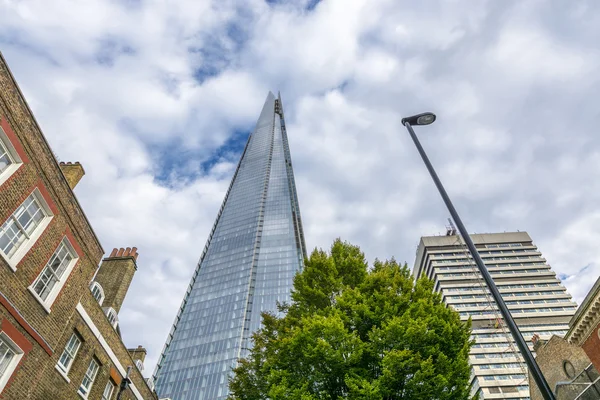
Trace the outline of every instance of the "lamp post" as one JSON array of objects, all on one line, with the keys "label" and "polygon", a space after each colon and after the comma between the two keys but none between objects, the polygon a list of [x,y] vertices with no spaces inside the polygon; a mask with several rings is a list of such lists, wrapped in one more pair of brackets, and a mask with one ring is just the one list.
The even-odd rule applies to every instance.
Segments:
[{"label": "lamp post", "polygon": [[116,399],[116,400],[120,400],[123,393],[128,387],[131,382],[129,378],[132,368],[132,366],[128,366],[127,370],[126,375],[121,382],[118,393]]},{"label": "lamp post", "polygon": [[494,282],[474,244],[469,234],[452,203],[418,139],[411,125],[428,125],[432,123],[436,120],[435,114],[428,112],[401,119],[402,124],[406,127],[430,174],[453,219],[465,242],[487,286],[499,309],[501,314],[513,337],[542,395],[545,400],[555,400],[554,394],[546,381],[529,348]]}]

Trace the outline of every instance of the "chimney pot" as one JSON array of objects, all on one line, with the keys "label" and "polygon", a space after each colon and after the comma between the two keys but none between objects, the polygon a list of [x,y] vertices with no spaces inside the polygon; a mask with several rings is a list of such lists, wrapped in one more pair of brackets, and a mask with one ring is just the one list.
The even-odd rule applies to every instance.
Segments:
[{"label": "chimney pot", "polygon": [[131,252],[131,256],[135,259],[133,260],[137,260],[138,255],[137,251],[137,247],[132,247]]},{"label": "chimney pot", "polygon": [[117,257],[122,257],[124,252],[124,248],[120,248],[118,252],[117,253]]},{"label": "chimney pot", "polygon": [[111,258],[116,256],[118,249],[116,248],[114,248],[110,254],[110,256]]}]

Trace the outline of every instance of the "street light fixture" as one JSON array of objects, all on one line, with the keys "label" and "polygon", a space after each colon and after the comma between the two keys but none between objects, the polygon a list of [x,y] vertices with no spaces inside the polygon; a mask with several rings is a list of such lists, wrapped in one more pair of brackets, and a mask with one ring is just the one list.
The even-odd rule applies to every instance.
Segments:
[{"label": "street light fixture", "polygon": [[522,335],[483,261],[462,221],[459,216],[419,141],[411,125],[428,125],[432,123],[436,120],[435,114],[428,112],[404,118],[400,121],[406,127],[430,174],[454,221],[477,266],[485,281],[488,288],[498,307],[501,314],[513,337],[542,395],[545,400],[555,400],[554,394],[546,381]]},{"label": "street light fixture", "polygon": [[436,115],[430,112],[426,112],[426,113],[419,114],[409,117],[403,118],[401,121],[403,125],[407,125],[405,124],[408,123],[411,125],[428,125],[433,123],[436,119]]}]

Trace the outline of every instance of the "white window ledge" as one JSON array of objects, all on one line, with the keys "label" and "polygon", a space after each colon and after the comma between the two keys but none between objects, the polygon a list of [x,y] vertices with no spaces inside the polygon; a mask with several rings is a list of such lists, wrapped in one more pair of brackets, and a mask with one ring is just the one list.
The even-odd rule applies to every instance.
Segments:
[{"label": "white window ledge", "polygon": [[87,400],[88,398],[88,396],[83,394],[78,390],[77,389],[77,394],[83,399]]},{"label": "white window ledge", "polygon": [[66,381],[68,383],[70,383],[70,379],[67,375],[58,364],[55,364],[55,368],[59,373]]},{"label": "white window ledge", "polygon": [[11,164],[4,170],[0,176],[0,185],[1,185],[9,179],[23,164],[22,162],[16,162]]},{"label": "white window ledge", "polygon": [[48,314],[52,311],[51,310],[47,304],[43,301],[31,286],[29,286],[28,289],[28,291],[32,294],[35,299],[43,308]]}]

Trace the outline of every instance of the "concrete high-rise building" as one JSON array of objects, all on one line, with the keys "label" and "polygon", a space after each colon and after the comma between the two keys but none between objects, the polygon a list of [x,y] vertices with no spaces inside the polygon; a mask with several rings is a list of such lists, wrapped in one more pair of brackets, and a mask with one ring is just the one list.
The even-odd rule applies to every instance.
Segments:
[{"label": "concrete high-rise building", "polygon": [[239,357],[243,357],[251,345],[251,334],[261,326],[261,311],[277,311],[276,302],[290,301],[294,275],[302,268],[306,251],[281,101],[269,93],[256,126],[248,140],[218,215],[158,363],[154,376],[158,396],[180,400],[225,399],[228,394],[228,378]]},{"label": "concrete high-rise building", "polygon": [[[470,354],[470,361],[472,365],[473,393],[484,399],[529,399],[529,390],[526,367],[516,347],[482,278],[463,241],[453,228],[449,228],[446,236],[421,237],[413,270],[415,277],[424,274],[434,280],[434,290],[441,293],[443,301],[460,313],[461,320],[472,318],[472,334],[475,341]],[[533,351],[531,340],[535,333],[542,339],[548,339],[553,335],[564,336],[569,328],[569,322],[576,309],[576,305],[529,236],[525,231],[507,233],[475,234],[471,236],[523,335]]]}]

